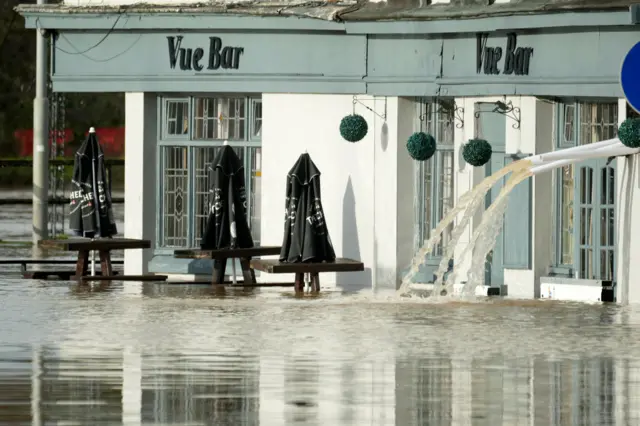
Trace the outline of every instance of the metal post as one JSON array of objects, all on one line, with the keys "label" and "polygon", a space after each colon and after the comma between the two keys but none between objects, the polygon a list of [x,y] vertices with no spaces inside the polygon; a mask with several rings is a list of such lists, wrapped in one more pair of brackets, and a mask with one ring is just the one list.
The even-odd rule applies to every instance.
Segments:
[{"label": "metal post", "polygon": [[[48,230],[48,209],[49,169],[48,161],[49,157],[48,134],[48,109],[47,86],[48,52],[47,41],[41,29],[36,29],[36,93],[34,101],[33,122],[33,208],[32,239],[35,246],[39,240],[47,238]],[[38,5],[46,4],[46,0],[37,0]]]}]

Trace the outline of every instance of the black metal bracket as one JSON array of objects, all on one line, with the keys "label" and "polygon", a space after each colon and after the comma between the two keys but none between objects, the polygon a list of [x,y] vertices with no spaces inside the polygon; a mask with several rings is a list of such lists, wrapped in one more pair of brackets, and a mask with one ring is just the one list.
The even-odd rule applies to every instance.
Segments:
[{"label": "black metal bracket", "polygon": [[479,118],[483,112],[497,113],[505,116],[515,121],[511,128],[520,129],[521,119],[521,113],[520,108],[514,107],[511,101],[507,103],[500,101],[495,102],[479,102],[482,104],[492,104],[496,107],[491,111],[476,111],[474,114],[475,118]]},{"label": "black metal bracket", "polygon": [[375,101],[379,99],[373,98],[359,98],[354,94],[352,103],[353,103],[354,114],[355,112],[355,105],[359,104],[367,109],[383,120],[386,120],[387,116],[387,99],[388,98],[384,97],[384,113],[381,114],[377,112],[372,108],[365,104],[363,101]]},{"label": "black metal bracket", "polygon": [[[440,100],[437,101],[438,107],[435,112],[437,114],[441,114],[443,113],[451,116],[456,128],[461,129],[464,127],[464,107],[458,107],[455,101],[448,101]],[[427,113],[425,112],[419,116],[420,121],[425,121]]]}]

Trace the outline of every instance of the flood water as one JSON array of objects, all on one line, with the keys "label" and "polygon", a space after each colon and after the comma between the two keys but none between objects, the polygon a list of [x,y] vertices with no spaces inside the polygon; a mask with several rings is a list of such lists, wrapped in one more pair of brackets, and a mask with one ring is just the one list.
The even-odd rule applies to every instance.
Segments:
[{"label": "flood water", "polygon": [[[20,278],[16,267],[4,267],[0,276],[0,425],[9,425],[311,425],[487,425],[640,425],[640,308],[538,301],[532,302],[495,299],[466,302],[429,303],[397,298],[392,294],[344,294],[326,292],[318,296],[295,297],[290,289],[213,289],[209,287],[128,282],[90,288],[63,281],[31,281]],[[29,240],[30,218],[29,207],[1,207],[0,238],[4,240]],[[30,248],[18,244],[0,245],[1,258],[30,256]],[[122,219],[121,206],[116,213]]]}]

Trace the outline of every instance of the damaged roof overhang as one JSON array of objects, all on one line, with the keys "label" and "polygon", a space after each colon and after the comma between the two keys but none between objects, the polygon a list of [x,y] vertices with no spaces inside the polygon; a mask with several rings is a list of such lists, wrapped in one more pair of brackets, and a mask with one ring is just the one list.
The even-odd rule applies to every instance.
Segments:
[{"label": "damaged roof overhang", "polygon": [[[402,21],[422,22],[431,26],[438,21],[487,19],[484,25],[490,30],[496,19],[511,16],[522,16],[523,28],[537,28],[539,24],[525,21],[537,15],[562,15],[562,19],[547,26],[569,26],[610,25],[628,25],[632,23],[630,6],[640,4],[640,0],[514,0],[509,3],[487,5],[487,0],[451,0],[451,4],[439,4],[419,7],[420,0],[389,0],[385,2],[374,3],[363,1],[283,1],[277,2],[261,1],[225,2],[211,2],[192,4],[162,5],[143,4],[125,5],[72,6],[61,4],[38,5],[24,4],[17,6],[15,10],[26,18],[26,27],[31,28],[132,30],[137,29],[194,29],[199,28],[277,30],[312,30],[345,31],[345,23],[385,22],[390,24],[397,23],[392,32],[436,32],[434,28],[426,31],[425,26],[403,27]],[[607,18],[602,20],[600,15],[592,12],[607,12]],[[289,18],[285,27],[282,22],[282,18]],[[591,15],[593,19],[584,21],[583,17]]]}]

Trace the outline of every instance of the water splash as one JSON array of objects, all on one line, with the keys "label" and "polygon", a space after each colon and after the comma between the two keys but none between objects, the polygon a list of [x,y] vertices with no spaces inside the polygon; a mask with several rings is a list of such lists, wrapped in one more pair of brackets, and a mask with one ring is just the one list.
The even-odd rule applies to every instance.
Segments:
[{"label": "water splash", "polygon": [[[464,249],[459,258],[464,259],[470,252],[471,256],[471,265],[467,273],[467,280],[462,290],[462,295],[471,294],[475,294],[476,288],[484,282],[485,263],[488,255],[493,249],[503,228],[505,214],[507,209],[509,196],[513,189],[520,183],[533,175],[528,170],[524,170],[511,175],[495,200],[483,215],[483,219],[480,225],[475,231],[470,242]],[[450,277],[446,285],[453,287],[455,277]]]},{"label": "water splash", "polygon": [[486,178],[471,190],[461,196],[455,206],[431,233],[431,237],[416,254],[412,261],[410,270],[405,276],[397,294],[405,296],[410,295],[410,287],[412,280],[418,272],[426,257],[441,240],[443,233],[459,214],[464,212],[463,216],[453,229],[451,238],[444,250],[444,254],[436,274],[436,283],[434,288],[438,287],[442,288],[442,282],[444,275],[448,268],[449,260],[453,257],[455,249],[467,225],[483,203],[488,192],[498,181],[511,172],[520,172],[530,169],[531,162],[525,159],[512,163]]}]

